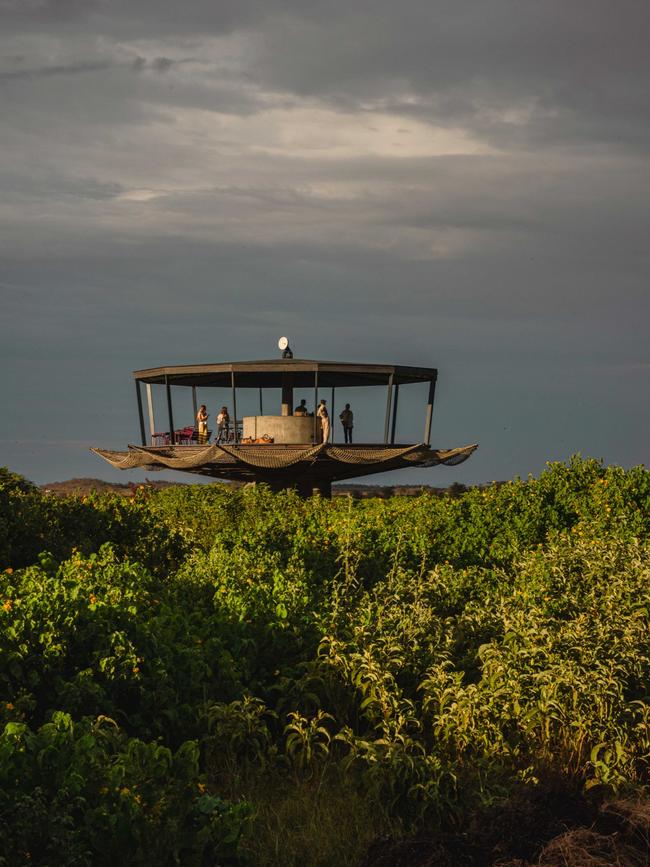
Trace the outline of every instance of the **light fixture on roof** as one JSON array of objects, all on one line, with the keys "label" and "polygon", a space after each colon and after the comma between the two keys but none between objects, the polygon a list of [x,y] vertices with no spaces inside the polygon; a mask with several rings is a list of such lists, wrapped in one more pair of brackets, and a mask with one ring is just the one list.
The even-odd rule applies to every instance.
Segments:
[{"label": "light fixture on roof", "polygon": [[293,353],[289,346],[289,342],[287,337],[284,336],[279,339],[278,344],[279,349],[282,351],[282,359],[288,359],[293,358]]}]

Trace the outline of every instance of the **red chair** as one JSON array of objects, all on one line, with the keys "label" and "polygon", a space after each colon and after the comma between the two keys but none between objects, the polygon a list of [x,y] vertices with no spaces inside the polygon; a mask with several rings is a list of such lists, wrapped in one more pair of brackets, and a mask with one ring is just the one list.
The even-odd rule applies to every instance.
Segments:
[{"label": "red chair", "polygon": [[187,445],[192,443],[193,436],[194,432],[194,426],[187,426],[179,430],[175,431],[175,439],[177,444],[182,444]]}]

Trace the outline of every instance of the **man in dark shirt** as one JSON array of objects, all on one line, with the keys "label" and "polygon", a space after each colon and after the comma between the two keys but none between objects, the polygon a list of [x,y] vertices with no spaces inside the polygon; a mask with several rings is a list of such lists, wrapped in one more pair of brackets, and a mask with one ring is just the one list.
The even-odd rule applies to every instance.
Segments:
[{"label": "man in dark shirt", "polygon": [[349,403],[345,405],[345,409],[341,412],[339,417],[342,423],[344,431],[344,440],[346,444],[348,443],[352,444],[353,414],[350,408],[350,404]]}]

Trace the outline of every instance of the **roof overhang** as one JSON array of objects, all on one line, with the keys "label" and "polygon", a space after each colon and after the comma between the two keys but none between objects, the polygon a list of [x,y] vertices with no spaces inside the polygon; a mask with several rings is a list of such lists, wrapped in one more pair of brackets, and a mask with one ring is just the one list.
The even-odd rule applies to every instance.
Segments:
[{"label": "roof overhang", "polygon": [[165,384],[186,386],[231,387],[233,374],[237,388],[281,388],[289,376],[292,387],[297,388],[313,388],[317,374],[319,387],[350,387],[386,385],[392,375],[394,385],[436,381],[437,369],[396,365],[364,364],[296,359],[283,359],[172,366],[166,366],[134,371],[133,376],[138,381],[151,384]]}]

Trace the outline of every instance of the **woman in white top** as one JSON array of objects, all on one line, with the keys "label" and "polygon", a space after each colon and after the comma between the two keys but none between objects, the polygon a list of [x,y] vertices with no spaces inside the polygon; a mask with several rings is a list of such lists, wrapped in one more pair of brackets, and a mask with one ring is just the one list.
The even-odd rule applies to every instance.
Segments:
[{"label": "woman in white top", "polygon": [[230,417],[226,406],[223,405],[217,417],[217,433],[216,442],[228,441]]}]

